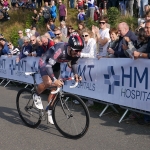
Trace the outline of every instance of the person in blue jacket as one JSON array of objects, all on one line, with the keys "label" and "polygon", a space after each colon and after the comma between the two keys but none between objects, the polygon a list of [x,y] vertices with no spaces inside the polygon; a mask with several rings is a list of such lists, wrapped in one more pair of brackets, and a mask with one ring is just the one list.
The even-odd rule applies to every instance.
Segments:
[{"label": "person in blue jacket", "polygon": [[50,13],[51,17],[53,20],[54,22],[57,16],[57,7],[55,6],[55,2],[53,1],[51,1]]},{"label": "person in blue jacket", "polygon": [[32,47],[30,43],[30,39],[26,36],[23,38],[24,44],[22,48],[21,53],[20,52],[19,56],[18,60],[19,59],[18,61],[23,58],[27,57],[28,56],[32,56]]},{"label": "person in blue jacket", "polygon": [[7,44],[6,40],[4,38],[0,38],[0,44],[2,47],[1,51],[1,55],[7,55],[11,54],[11,53]]}]

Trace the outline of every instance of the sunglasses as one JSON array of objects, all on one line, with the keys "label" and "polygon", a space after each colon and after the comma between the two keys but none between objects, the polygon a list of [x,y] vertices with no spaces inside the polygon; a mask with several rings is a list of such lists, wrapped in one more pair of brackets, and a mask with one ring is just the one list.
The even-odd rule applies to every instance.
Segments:
[{"label": "sunglasses", "polygon": [[76,53],[83,51],[81,50],[74,50]]},{"label": "sunglasses", "polygon": [[55,36],[59,36],[61,33],[57,34],[55,34]]},{"label": "sunglasses", "polygon": [[9,46],[13,44],[11,44],[6,45]]},{"label": "sunglasses", "polygon": [[99,24],[103,24],[104,26],[105,22],[99,22]]},{"label": "sunglasses", "polygon": [[82,35],[82,37],[88,37],[90,35]]}]

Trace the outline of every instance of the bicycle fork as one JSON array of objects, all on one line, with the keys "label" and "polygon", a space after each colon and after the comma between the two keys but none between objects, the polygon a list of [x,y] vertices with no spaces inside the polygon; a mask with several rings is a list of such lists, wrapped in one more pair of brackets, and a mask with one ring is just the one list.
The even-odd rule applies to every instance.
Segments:
[{"label": "bicycle fork", "polygon": [[[67,118],[68,119],[72,117],[73,117],[73,115],[68,107],[66,103],[68,101],[69,97],[64,100],[62,95],[58,95],[61,97],[59,97],[61,104],[62,109],[64,113]],[[65,108],[63,107],[66,107],[67,111],[68,109],[69,115],[65,112]]]}]

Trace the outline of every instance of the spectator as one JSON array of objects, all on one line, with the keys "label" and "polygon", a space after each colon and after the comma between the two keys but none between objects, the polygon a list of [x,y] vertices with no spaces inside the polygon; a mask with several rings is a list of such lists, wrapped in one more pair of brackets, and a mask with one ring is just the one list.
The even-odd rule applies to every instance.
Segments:
[{"label": "spectator", "polygon": [[96,42],[94,38],[92,38],[93,36],[92,30],[91,32],[89,29],[85,28],[82,33],[82,35],[84,42],[84,48],[82,50],[80,57],[95,58],[96,56]]},{"label": "spectator", "polygon": [[145,10],[144,8],[145,12],[145,13],[149,11],[150,9],[150,5],[148,4],[149,5],[145,5]]},{"label": "spectator", "polygon": [[140,28],[144,28],[145,26],[145,22],[150,19],[150,10],[146,12],[145,17],[146,18],[138,18],[138,29],[137,27],[136,31],[137,33]]},{"label": "spectator", "polygon": [[94,0],[88,0],[88,9],[86,13],[86,18],[90,18],[89,17],[93,20],[94,20],[94,10],[95,12]]},{"label": "spectator", "polygon": [[18,59],[17,57],[17,62],[19,62],[19,60],[28,56],[32,56],[32,46],[31,46],[29,37],[25,36],[23,38],[24,44],[22,49],[20,53]]},{"label": "spectator", "polygon": [[56,45],[58,43],[62,41],[61,40],[59,37],[55,37],[53,40]]},{"label": "spectator", "polygon": [[71,32],[72,33],[73,28],[70,24],[67,29],[68,33],[67,32],[67,37],[70,37]]},{"label": "spectator", "polygon": [[127,47],[127,43],[124,38],[125,36],[130,38],[130,39],[133,43],[134,45],[137,41],[137,38],[135,34],[131,31],[130,32],[129,27],[127,23],[123,22],[118,25],[118,29],[119,39],[118,44],[117,46],[114,50],[110,48],[109,51],[108,49],[109,54],[113,54],[116,56],[114,57],[119,57],[126,58],[126,56],[124,52],[124,47]]},{"label": "spectator", "polygon": [[7,0],[3,0],[3,4],[2,2],[3,6],[3,9],[6,9],[8,12],[9,8],[9,4]]},{"label": "spectator", "polygon": [[50,7],[48,6],[48,2],[45,2],[45,6],[43,8],[43,12],[44,22],[47,23],[50,18]]},{"label": "spectator", "polygon": [[107,27],[107,17],[101,17],[99,23],[100,27],[100,31],[99,28],[95,27],[93,27],[94,32],[93,30],[94,34],[95,32],[95,36],[97,36],[97,41],[99,44],[99,51],[98,58],[105,57],[108,55],[107,50],[110,40],[109,29]]},{"label": "spectator", "polygon": [[53,19],[50,19],[46,26],[47,26],[47,30],[50,31],[54,32],[55,27],[56,27],[54,23]]},{"label": "spectator", "polygon": [[140,18],[143,18],[145,13],[145,5],[148,5],[148,0],[139,0],[140,4],[139,2],[139,12]]},{"label": "spectator", "polygon": [[85,12],[83,8],[81,8],[77,16],[78,21],[84,21],[85,19]]},{"label": "spectator", "polygon": [[126,0],[126,5],[127,13],[131,16],[133,16],[133,8],[134,0]]},{"label": "spectator", "polygon": [[11,5],[14,10],[16,10],[17,4],[17,0],[11,0]]},{"label": "spectator", "polygon": [[32,51],[32,56],[37,57],[41,57],[44,52],[44,50],[42,46],[43,45],[40,45],[37,41],[36,37],[35,36],[31,36],[30,41],[31,41]]},{"label": "spectator", "polygon": [[141,52],[145,52],[147,47],[147,43],[148,37],[147,39],[146,33],[144,28],[140,28],[142,29],[139,29],[138,36],[138,41],[136,45],[135,43],[135,47],[132,42],[129,38],[130,37],[124,37],[125,41],[129,42],[128,43],[128,48],[127,46],[124,50],[126,51],[124,51],[127,57],[133,57],[133,52],[136,51]]},{"label": "spectator", "polygon": [[14,47],[14,46],[11,42],[7,42],[9,43],[7,44],[11,55],[19,55],[20,54],[20,50],[16,47]]},{"label": "spectator", "polygon": [[78,24],[78,31],[77,31],[80,36],[82,36],[82,32],[85,27],[85,25],[83,21],[80,21]]},{"label": "spectator", "polygon": [[74,0],[70,0],[70,8],[74,8]]},{"label": "spectator", "polygon": [[59,13],[59,21],[62,22],[60,21],[65,21],[67,18],[67,9],[65,5],[61,3],[63,2],[60,0],[59,1],[59,9],[58,7]]},{"label": "spectator", "polygon": [[38,6],[38,8],[41,8],[42,4],[42,0],[37,0]]},{"label": "spectator", "polygon": [[53,41],[49,33],[47,32],[43,35],[46,36],[49,40]]},{"label": "spectator", "polygon": [[42,37],[41,35],[40,41],[41,39],[43,49],[45,53],[51,46],[55,45],[53,44],[55,43],[51,40],[46,37],[48,36],[43,35]]},{"label": "spectator", "polygon": [[126,2],[128,1],[120,0],[119,1],[119,6],[121,13],[121,15],[126,15]]},{"label": "spectator", "polygon": [[32,26],[36,26],[37,23],[39,19],[39,17],[38,13],[36,9],[33,10],[34,14],[32,17]]},{"label": "spectator", "polygon": [[55,28],[54,35],[55,33],[55,37],[60,38],[61,42],[68,42],[68,38],[65,38],[67,37],[63,34],[62,33],[60,29],[59,28]]},{"label": "spectator", "polygon": [[[108,50],[109,52],[109,48],[114,49],[117,47],[118,43],[118,30],[116,28],[112,28],[112,30],[111,28],[109,32],[111,41],[110,41],[108,46]],[[112,57],[110,58],[115,57],[113,54],[109,54],[108,52],[108,57]]]},{"label": "spectator", "polygon": [[24,31],[20,30],[18,32],[19,37],[18,42],[18,46],[19,50],[21,50],[23,46],[23,42],[24,44],[23,39],[24,35],[23,37],[23,32]]},{"label": "spectator", "polygon": [[37,32],[37,30],[36,26],[32,26],[31,28],[32,30],[30,31],[34,31],[34,35],[37,37],[40,36],[39,32]]},{"label": "spectator", "polygon": [[29,38],[32,36],[31,31],[30,29],[25,29],[26,36]]},{"label": "spectator", "polygon": [[68,32],[65,21],[61,21],[60,24],[61,33],[66,37],[67,37],[67,32]]},{"label": "spectator", "polygon": [[55,6],[55,2],[56,1],[52,0],[51,3],[50,11],[51,19],[53,19],[54,23],[57,16],[57,7]]},{"label": "spectator", "polygon": [[150,20],[148,20],[147,22],[146,20],[145,29],[145,33],[148,38],[148,41],[147,46],[145,52],[140,52],[136,51],[135,50],[133,54],[135,59],[142,58],[146,58],[150,59]]},{"label": "spectator", "polygon": [[1,55],[9,55],[10,53],[9,47],[8,47],[7,43],[4,38],[0,38],[0,45],[2,45]]},{"label": "spectator", "polygon": [[100,14],[99,8],[98,7],[96,2],[96,0],[94,4],[95,6],[94,17],[94,21],[96,21],[97,22],[99,18]]},{"label": "spectator", "polygon": [[81,9],[84,8],[84,1],[82,0],[77,0],[77,9]]}]

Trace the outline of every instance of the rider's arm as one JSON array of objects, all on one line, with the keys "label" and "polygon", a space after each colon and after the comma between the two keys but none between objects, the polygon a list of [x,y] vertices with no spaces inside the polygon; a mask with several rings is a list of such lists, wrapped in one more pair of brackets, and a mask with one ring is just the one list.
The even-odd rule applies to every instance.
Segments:
[{"label": "rider's arm", "polygon": [[71,62],[71,67],[74,75],[78,73],[77,68],[78,70],[78,67],[77,62],[78,58],[74,58]]},{"label": "rider's arm", "polygon": [[56,62],[53,58],[54,53],[54,49],[52,48],[50,48],[50,49],[46,51],[42,57],[40,58],[39,63],[39,68],[43,68],[43,66],[46,70],[48,74],[48,75],[52,80],[52,81],[56,80],[55,76],[54,75],[52,67]]}]

